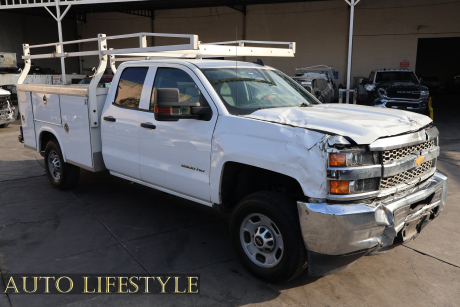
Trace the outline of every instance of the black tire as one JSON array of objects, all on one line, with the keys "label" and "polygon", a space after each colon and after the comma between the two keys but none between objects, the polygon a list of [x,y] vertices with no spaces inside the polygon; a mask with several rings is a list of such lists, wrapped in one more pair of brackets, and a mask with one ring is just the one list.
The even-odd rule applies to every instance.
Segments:
[{"label": "black tire", "polygon": [[[299,275],[305,270],[307,263],[307,254],[301,232],[296,202],[276,192],[270,191],[262,191],[250,195],[241,200],[236,207],[231,217],[230,232],[233,247],[239,260],[246,269],[258,278],[270,283],[279,283],[286,282],[293,279]],[[278,230],[281,235],[284,248],[279,261],[275,266],[269,268],[260,266],[254,262],[247,253],[243,245],[241,237],[243,236],[243,240],[248,240],[247,234],[243,230],[240,234],[241,225],[253,214],[259,214],[268,217],[275,225],[274,229]],[[245,243],[248,245],[253,245],[257,248],[256,241],[253,241],[254,236],[251,236],[250,243]]]},{"label": "black tire", "polygon": [[[77,185],[79,179],[80,173],[80,168],[76,166],[64,162],[64,161],[60,147],[56,140],[50,140],[47,144],[45,148],[45,168],[49,179],[51,183],[57,188],[62,190],[69,189]],[[59,176],[57,176],[58,172],[54,172],[53,169],[57,171],[56,165],[52,164],[56,167],[51,166],[51,161],[57,161],[59,164]],[[57,157],[59,160],[54,160],[53,157]]]},{"label": "black tire", "polygon": [[0,125],[0,128],[5,128],[9,126],[9,123],[5,124]]}]

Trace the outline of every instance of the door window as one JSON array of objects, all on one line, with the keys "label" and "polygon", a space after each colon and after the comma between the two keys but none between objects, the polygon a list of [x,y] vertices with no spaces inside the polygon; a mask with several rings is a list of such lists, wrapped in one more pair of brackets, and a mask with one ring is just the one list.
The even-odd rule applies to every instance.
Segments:
[{"label": "door window", "polygon": [[[158,68],[157,71],[153,87],[153,91],[159,88],[179,88],[179,96],[180,102],[200,102],[200,98],[201,92],[198,87],[189,74],[182,70],[175,68]],[[154,103],[155,95],[152,94],[150,103],[149,110],[154,110]]]},{"label": "door window", "polygon": [[114,103],[116,105],[123,107],[136,109],[139,108],[139,104],[144,83],[147,73],[148,69],[146,66],[141,68],[126,68],[122,73],[118,85],[116,96]]}]

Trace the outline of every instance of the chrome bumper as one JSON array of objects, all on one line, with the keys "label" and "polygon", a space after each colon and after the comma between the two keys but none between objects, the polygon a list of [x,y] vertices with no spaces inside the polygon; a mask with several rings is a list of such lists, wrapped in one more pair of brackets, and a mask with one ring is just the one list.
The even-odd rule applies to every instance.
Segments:
[{"label": "chrome bumper", "polygon": [[[447,176],[436,170],[433,176],[417,186],[385,198],[377,199],[372,204],[338,204],[297,202],[301,229],[306,249],[310,252],[332,256],[341,256],[368,250],[377,250],[392,245],[395,237],[407,224],[436,212],[435,217],[444,209],[447,195]],[[411,205],[423,201],[438,192],[432,200],[417,211],[405,216]],[[410,240],[416,233],[411,238],[406,236],[404,240]]]}]

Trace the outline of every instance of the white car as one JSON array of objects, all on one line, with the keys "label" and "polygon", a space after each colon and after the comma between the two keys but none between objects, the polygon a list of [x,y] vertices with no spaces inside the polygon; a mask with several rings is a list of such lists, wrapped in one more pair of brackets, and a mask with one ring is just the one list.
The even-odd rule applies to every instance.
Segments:
[{"label": "white car", "polygon": [[[18,85],[18,91],[23,133],[20,139],[26,147],[43,153],[48,177],[52,185],[60,189],[72,188],[78,183],[80,167],[95,172],[108,169],[112,175],[230,213],[230,237],[238,259],[254,275],[269,282],[284,282],[294,278],[307,268],[310,275],[322,276],[344,270],[362,256],[389,249],[393,244],[413,239],[425,225],[439,215],[446,205],[447,177],[436,169],[436,159],[439,154],[438,131],[429,117],[405,111],[344,104],[322,104],[294,80],[274,68],[252,63],[216,60],[164,58],[123,63],[117,68],[110,88],[96,87],[104,70],[106,45],[102,45],[99,72],[92,80],[90,86]],[[209,48],[225,53],[230,47],[221,48],[215,43],[186,50],[187,54],[205,52]],[[238,55],[251,54],[251,48],[238,47]],[[144,52],[152,49],[140,48],[133,51]],[[293,48],[285,51],[292,56]],[[262,47],[255,51],[264,54]]]},{"label": "white car", "polygon": [[12,103],[10,99],[10,92],[2,89],[0,87],[0,128],[4,128],[7,127],[10,123],[15,121],[15,115],[16,110]]}]

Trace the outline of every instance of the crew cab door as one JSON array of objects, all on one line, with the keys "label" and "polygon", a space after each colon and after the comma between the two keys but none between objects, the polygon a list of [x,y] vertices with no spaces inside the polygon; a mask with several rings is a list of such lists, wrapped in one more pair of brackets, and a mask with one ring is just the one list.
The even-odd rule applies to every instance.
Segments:
[{"label": "crew cab door", "polygon": [[[156,65],[154,74],[149,74],[145,87],[150,86],[150,99],[142,102],[141,108],[145,111],[140,114],[140,124],[144,124],[139,131],[140,172],[143,181],[196,198],[206,201],[210,201],[210,186],[209,182],[211,151],[211,143],[213,132],[217,118],[217,110],[206,90],[199,79],[191,69],[179,64]],[[180,119],[176,121],[155,121],[154,106],[155,95],[151,95],[153,88],[178,88],[180,93],[181,101],[198,101],[201,93],[204,96],[212,110],[212,116],[209,120],[187,119]]]},{"label": "crew cab door", "polygon": [[102,148],[103,158],[107,169],[133,178],[140,179],[139,160],[139,150],[138,146],[140,115],[142,112],[139,108],[141,99],[148,100],[149,91],[144,89],[144,84],[149,67],[126,67],[119,75],[119,79],[114,80],[111,90],[115,90],[115,93],[109,93],[107,102],[102,114],[101,128],[102,136]]}]

